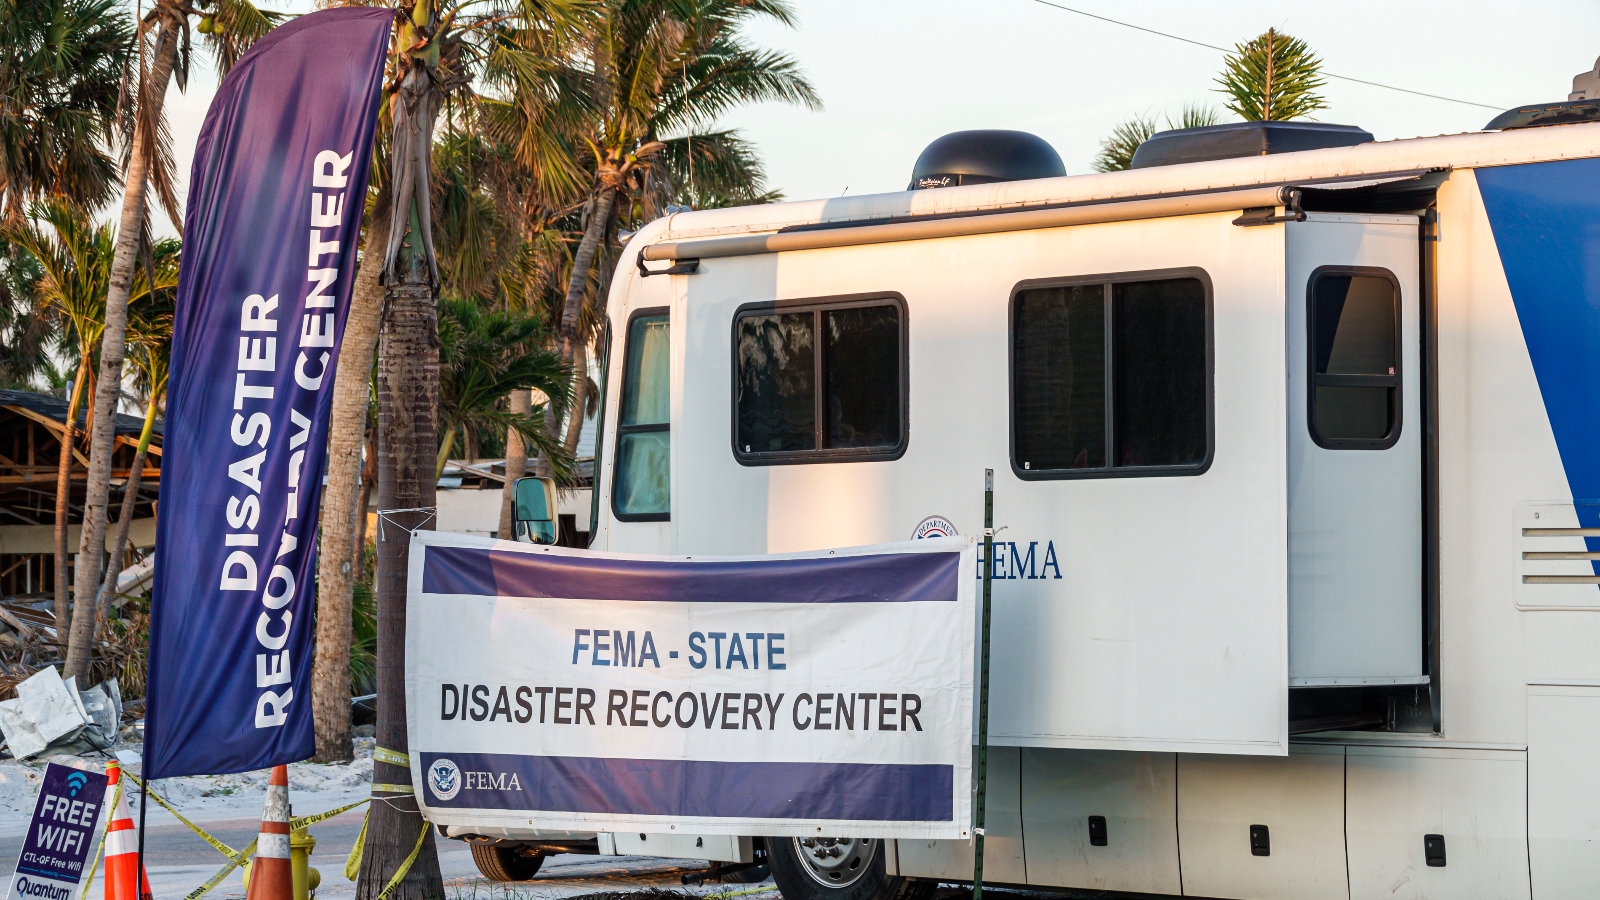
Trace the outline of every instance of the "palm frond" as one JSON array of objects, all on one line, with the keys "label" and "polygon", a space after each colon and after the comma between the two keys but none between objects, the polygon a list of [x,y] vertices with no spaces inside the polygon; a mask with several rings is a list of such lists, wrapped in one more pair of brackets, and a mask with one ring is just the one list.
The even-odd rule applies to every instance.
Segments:
[{"label": "palm frond", "polygon": [[1116,126],[1108,137],[1101,141],[1100,149],[1091,164],[1096,172],[1107,172],[1125,170],[1131,167],[1133,157],[1139,146],[1159,130],[1154,118],[1136,115]]}]

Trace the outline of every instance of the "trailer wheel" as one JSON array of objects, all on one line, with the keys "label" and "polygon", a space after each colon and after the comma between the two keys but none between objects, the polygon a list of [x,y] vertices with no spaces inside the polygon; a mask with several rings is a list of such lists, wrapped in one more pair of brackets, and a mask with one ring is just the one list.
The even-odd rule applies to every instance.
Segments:
[{"label": "trailer wheel", "polygon": [[545,854],[513,845],[473,842],[469,846],[477,869],[488,880],[498,882],[520,882],[532,879],[541,867]]},{"label": "trailer wheel", "polygon": [[928,900],[936,886],[935,882],[888,875],[885,870],[884,843],[881,839],[837,838],[768,838],[767,843],[772,876],[785,900]]}]

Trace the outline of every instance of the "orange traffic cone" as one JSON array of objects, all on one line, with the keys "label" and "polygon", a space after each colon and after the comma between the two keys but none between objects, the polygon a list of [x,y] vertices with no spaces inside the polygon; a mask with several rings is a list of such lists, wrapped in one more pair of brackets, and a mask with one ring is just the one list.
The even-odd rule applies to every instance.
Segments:
[{"label": "orange traffic cone", "polygon": [[259,834],[255,859],[250,871],[246,900],[293,900],[294,895],[290,845],[290,828],[287,771],[286,764],[273,767],[270,775],[264,813]]},{"label": "orange traffic cone", "polygon": [[[151,900],[152,896],[149,877],[139,862],[137,832],[129,809],[126,790],[118,798],[109,823],[104,846],[105,881],[105,900],[132,900],[136,897]],[[116,760],[107,763],[108,788],[113,789],[121,782],[121,769]]]}]

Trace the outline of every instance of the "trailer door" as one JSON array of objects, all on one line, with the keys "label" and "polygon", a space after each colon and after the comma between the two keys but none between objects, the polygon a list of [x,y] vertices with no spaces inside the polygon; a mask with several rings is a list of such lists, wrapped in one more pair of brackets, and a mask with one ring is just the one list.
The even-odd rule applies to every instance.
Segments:
[{"label": "trailer door", "polygon": [[1287,267],[1290,687],[1423,684],[1422,642],[1422,420],[1420,396],[1418,220],[1410,216],[1315,215],[1288,228]]}]

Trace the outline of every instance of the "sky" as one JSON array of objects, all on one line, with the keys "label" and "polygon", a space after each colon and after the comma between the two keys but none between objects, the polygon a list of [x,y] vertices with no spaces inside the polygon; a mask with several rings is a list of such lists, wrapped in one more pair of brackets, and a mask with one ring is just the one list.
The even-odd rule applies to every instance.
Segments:
[{"label": "sky", "polygon": [[[920,150],[943,133],[974,128],[1005,128],[1034,132],[1057,148],[1070,174],[1086,173],[1102,138],[1131,115],[1176,114],[1185,103],[1222,104],[1213,88],[1222,53],[1055,9],[1036,0],[793,0],[800,20],[794,29],[759,21],[746,30],[750,43],[788,53],[803,67],[825,105],[820,113],[773,103],[729,113],[718,125],[739,129],[760,148],[772,186],[797,199],[903,190]],[[1487,109],[1333,80],[1322,89],[1330,107],[1316,115],[1320,121],[1363,126],[1380,140],[1478,130],[1504,107],[1566,99],[1574,75],[1594,67],[1600,52],[1600,5],[1590,0],[1380,2],[1376,0],[1235,0],[1227,2],[1060,0],[1061,5],[1227,48],[1273,27],[1304,39],[1322,58],[1327,72],[1485,104]],[[171,94],[169,110],[181,171],[188,172],[198,131],[216,85],[211,73],[195,72],[186,95]],[[310,0],[257,0],[264,6],[302,13]]]}]

